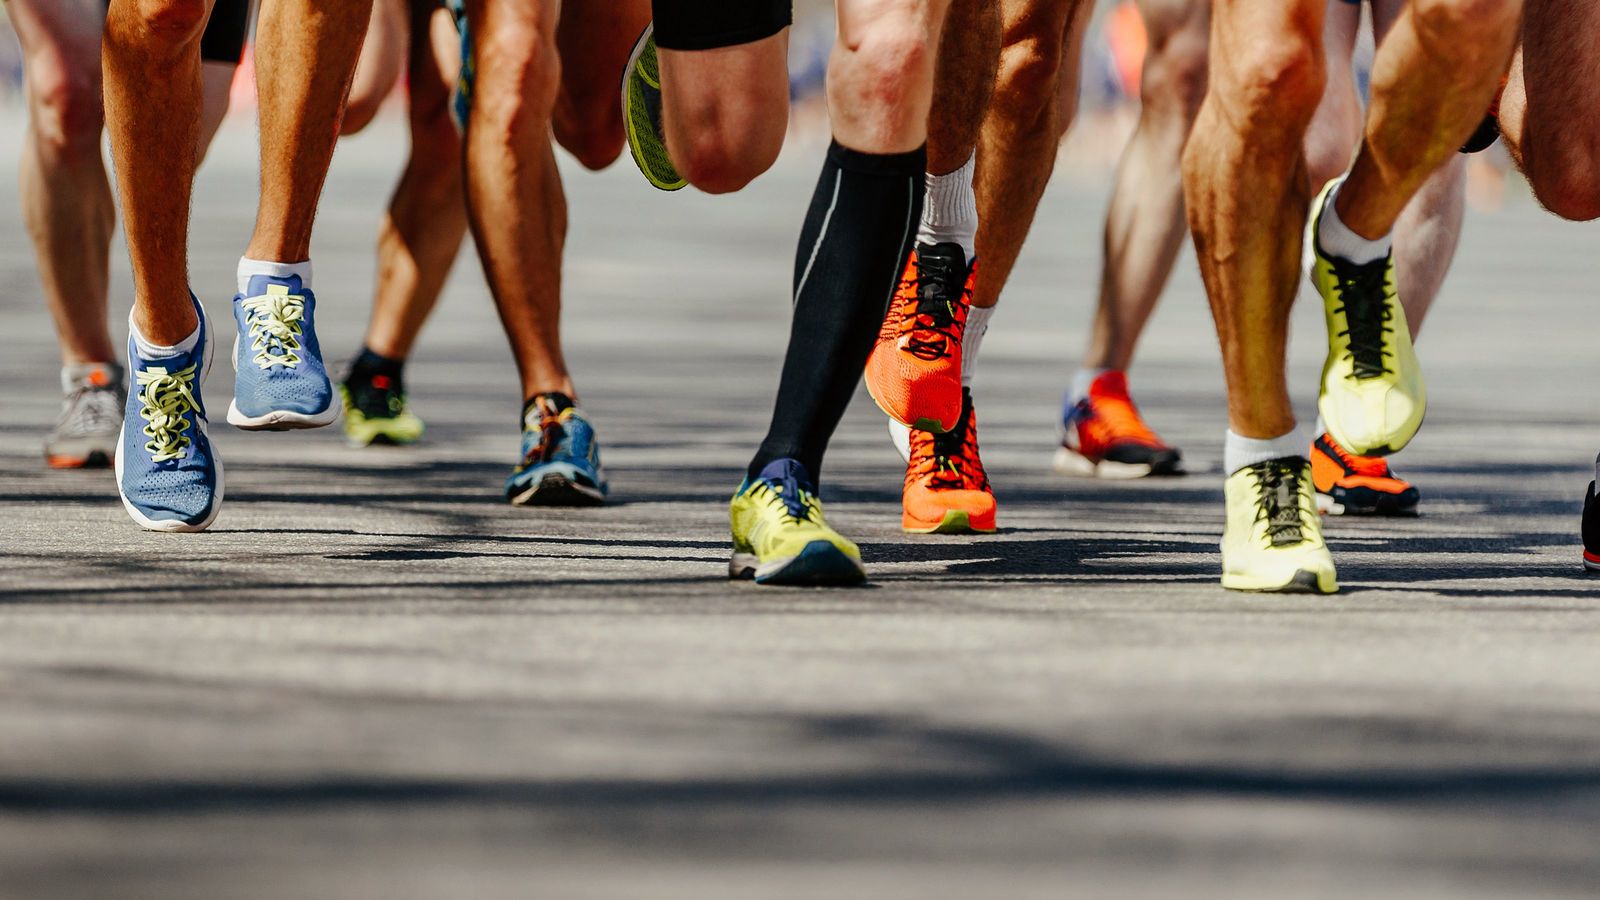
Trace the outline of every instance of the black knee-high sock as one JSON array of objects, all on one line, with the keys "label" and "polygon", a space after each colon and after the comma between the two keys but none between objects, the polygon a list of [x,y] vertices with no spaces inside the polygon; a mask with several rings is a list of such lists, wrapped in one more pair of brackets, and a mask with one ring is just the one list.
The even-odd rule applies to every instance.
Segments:
[{"label": "black knee-high sock", "polygon": [[923,203],[926,149],[880,156],[851,150],[832,143],[801,236],[796,261],[793,323],[771,426],[748,471],[752,479],[772,460],[792,457],[804,465],[813,479],[819,479],[824,452],[861,378],[917,231]]}]

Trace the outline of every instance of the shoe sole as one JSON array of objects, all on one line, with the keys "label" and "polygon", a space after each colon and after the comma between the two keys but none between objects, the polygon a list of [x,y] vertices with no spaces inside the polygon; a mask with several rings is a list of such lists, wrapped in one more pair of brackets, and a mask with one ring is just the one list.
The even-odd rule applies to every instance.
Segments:
[{"label": "shoe sole", "polygon": [[54,455],[46,455],[46,466],[53,469],[101,469],[113,466],[114,451],[109,455],[102,451],[94,451],[84,456]]},{"label": "shoe sole", "polygon": [[730,562],[729,577],[735,580],[752,580],[759,585],[776,586],[854,586],[865,582],[866,577],[863,565],[827,541],[812,541],[797,556],[775,560],[762,566],[754,554],[735,552]]},{"label": "shoe sole", "polygon": [[1585,549],[1582,559],[1583,566],[1586,572],[1596,574],[1600,574],[1600,555],[1593,554]]},{"label": "shoe sole", "polygon": [[544,476],[535,484],[508,498],[512,506],[577,507],[590,507],[602,505],[605,499],[604,493],[592,487],[578,483],[562,474],[552,473]]},{"label": "shoe sole", "polygon": [[620,87],[621,110],[626,132],[626,143],[630,156],[641,173],[652,186],[664,192],[675,192],[687,186],[687,181],[680,176],[677,181],[665,181],[651,171],[648,161],[642,158],[633,116],[631,84],[639,63],[654,33],[653,22],[641,34],[630,53]]},{"label": "shoe sole", "polygon": [[[200,522],[192,524],[176,520],[154,520],[143,515],[122,492],[123,457],[122,452],[123,441],[119,440],[117,451],[114,455],[114,469],[119,498],[130,517],[145,530],[166,533],[198,533],[206,530],[213,524],[220,512],[225,497],[225,476],[222,458],[214,444],[212,460],[215,467],[215,492],[207,517]],[[198,383],[203,383],[209,373],[214,357],[214,343],[208,341],[206,357]],[[209,440],[209,427],[203,419],[197,423]]]},{"label": "shoe sole", "polygon": [[1369,503],[1354,503],[1350,501],[1347,494],[1345,501],[1328,494],[1317,492],[1315,495],[1318,511],[1324,515],[1341,516],[1398,518],[1418,518],[1420,514],[1416,504],[1402,507],[1391,503],[1385,503],[1381,500]]},{"label": "shoe sole", "polygon": [[951,510],[946,512],[940,522],[930,526],[924,523],[914,521],[910,524],[903,523],[903,532],[909,534],[994,534],[998,528],[992,523],[974,524],[969,513],[963,511]]},{"label": "shoe sole", "polygon": [[1180,476],[1185,474],[1180,461],[1158,467],[1147,464],[1131,464],[1108,460],[1094,461],[1062,445],[1058,448],[1053,461],[1053,468],[1057,473],[1071,477],[1094,478],[1105,480],[1132,480],[1148,477]]},{"label": "shoe sole", "polygon": [[1338,592],[1336,577],[1331,573],[1326,573],[1326,584],[1321,574],[1307,570],[1298,570],[1287,583],[1275,584],[1264,584],[1247,576],[1225,573],[1220,582],[1225,589],[1243,592],[1258,593],[1274,593],[1330,595]]}]

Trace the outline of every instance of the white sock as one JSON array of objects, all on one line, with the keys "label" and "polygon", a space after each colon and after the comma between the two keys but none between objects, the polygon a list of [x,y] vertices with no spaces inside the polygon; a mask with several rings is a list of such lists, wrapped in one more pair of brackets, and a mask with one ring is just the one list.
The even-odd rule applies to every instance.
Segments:
[{"label": "white sock", "polygon": [[238,292],[242,294],[247,293],[250,279],[255,276],[266,276],[285,279],[291,276],[299,276],[303,287],[309,289],[312,281],[312,264],[310,260],[296,263],[288,263],[264,261],[241,257],[237,270]]},{"label": "white sock", "polygon": [[1073,377],[1069,398],[1069,404],[1075,404],[1087,397],[1093,381],[1110,370],[1103,368],[1080,368]]},{"label": "white sock", "polygon": [[150,341],[144,337],[134,323],[130,314],[129,327],[132,340],[138,357],[143,360],[155,360],[171,358],[193,351],[198,343],[201,329],[198,324],[190,334],[174,345],[161,345]]},{"label": "white sock", "polygon": [[968,313],[962,345],[963,362],[962,369],[962,383],[964,387],[970,387],[973,381],[982,340],[988,329],[990,320],[995,308],[970,307]]},{"label": "white sock", "polygon": [[1305,458],[1309,444],[1300,434],[1298,428],[1273,439],[1254,439],[1241,436],[1229,429],[1226,433],[1224,452],[1224,470],[1230,475],[1245,467],[1269,460],[1287,457]]},{"label": "white sock", "polygon": [[1388,256],[1392,247],[1392,235],[1387,234],[1375,240],[1369,240],[1354,232],[1339,218],[1335,202],[1343,182],[1342,178],[1330,193],[1323,211],[1317,233],[1317,241],[1324,253],[1342,258],[1358,265],[1372,262]]},{"label": "white sock", "polygon": [[978,217],[973,181],[975,154],[962,167],[946,175],[927,174],[924,210],[917,238],[918,244],[956,243],[962,247],[969,262],[976,255],[975,238],[978,225]]}]

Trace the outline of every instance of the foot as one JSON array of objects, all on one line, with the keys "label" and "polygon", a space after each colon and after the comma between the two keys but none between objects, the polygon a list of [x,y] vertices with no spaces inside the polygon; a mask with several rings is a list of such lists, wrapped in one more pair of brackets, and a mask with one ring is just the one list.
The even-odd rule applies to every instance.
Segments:
[{"label": "foot", "polygon": [[866,579],[858,547],[828,526],[823,517],[822,507],[805,467],[793,459],[781,459],[768,464],[754,480],[747,479],[734,496],[729,513],[734,548],[729,573],[733,579],[752,579],[758,584],[787,585],[843,586],[860,584]]},{"label": "foot", "polygon": [[228,422],[244,430],[284,430],[323,427],[339,419],[341,405],[326,371],[315,331],[315,296],[296,275],[285,279],[254,275],[246,292],[235,297],[233,306],[238,334],[234,342],[235,398],[228,411]]},{"label": "foot", "polygon": [[175,357],[147,360],[140,357],[132,339],[128,342],[129,368],[133,377],[133,389],[127,396],[115,465],[119,493],[126,511],[144,529],[167,532],[197,532],[206,529],[217,517],[223,498],[223,463],[209,440],[201,384],[210,366],[213,346],[206,317],[196,302],[200,333],[197,345],[188,352]]},{"label": "foot", "polygon": [[377,444],[399,446],[412,444],[420,439],[425,429],[423,421],[408,410],[406,394],[399,376],[372,373],[355,366],[340,386],[344,410],[344,429],[349,445],[359,448]]},{"label": "foot", "polygon": [[1320,518],[1315,507],[1309,461],[1299,457],[1285,457],[1248,466],[1232,474],[1225,483],[1226,521],[1222,544],[1223,588],[1244,591],[1330,594],[1338,590],[1334,564],[1323,539]]},{"label": "foot", "polygon": [[1145,422],[1129,394],[1125,372],[1113,370],[1102,373],[1091,384],[1087,396],[1066,408],[1063,417],[1062,441],[1054,462],[1055,471],[1073,476],[1123,479],[1183,474],[1181,451],[1167,445]]},{"label": "foot", "polygon": [[891,419],[920,430],[943,433],[953,430],[962,412],[962,340],[977,272],[976,264],[968,264],[964,250],[956,243],[921,244],[912,252],[867,365],[865,379],[870,396]]},{"label": "foot", "polygon": [[664,191],[678,191],[688,184],[678,172],[670,157],[662,124],[662,92],[653,24],[641,34],[630,56],[623,81],[621,99],[629,152],[640,171],[653,186]]},{"label": "foot", "polygon": [[1362,456],[1381,456],[1400,451],[1419,430],[1427,407],[1425,389],[1403,307],[1396,295],[1393,256],[1360,265],[1324,253],[1316,238],[1333,187],[1331,183],[1318,199],[1311,229],[1313,254],[1312,281],[1324,302],[1329,348],[1322,376],[1318,407],[1328,431],[1341,446]]},{"label": "foot", "polygon": [[475,81],[475,49],[464,0],[445,0],[444,4],[452,19],[458,34],[461,64],[452,93],[450,108],[451,116],[459,131],[465,132],[470,117]]},{"label": "foot", "polygon": [[594,429],[567,395],[552,392],[535,396],[526,406],[523,413],[522,460],[506,482],[506,497],[515,506],[592,506],[602,504],[608,491]]},{"label": "foot", "polygon": [[901,432],[907,436],[907,446],[903,453],[908,459],[903,495],[903,529],[908,533],[992,533],[997,530],[996,519],[997,504],[979,454],[976,419],[969,391],[963,389],[963,412],[955,428],[944,434],[909,429],[891,421],[891,429],[899,445]]},{"label": "foot", "polygon": [[47,465],[53,468],[102,468],[111,465],[120,439],[123,410],[127,397],[126,376],[122,367],[113,363],[96,363],[70,366],[62,371],[64,398],[60,416],[43,445]]},{"label": "foot", "polygon": [[1420,495],[1416,488],[1394,474],[1383,457],[1357,456],[1345,450],[1327,433],[1316,438],[1311,448],[1312,470],[1318,508],[1323,512],[1336,515],[1416,516]]}]

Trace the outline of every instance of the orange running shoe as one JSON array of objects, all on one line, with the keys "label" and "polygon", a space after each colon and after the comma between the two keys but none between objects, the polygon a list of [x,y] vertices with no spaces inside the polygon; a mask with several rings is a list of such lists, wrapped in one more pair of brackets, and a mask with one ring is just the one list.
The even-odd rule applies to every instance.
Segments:
[{"label": "orange running shoe", "polygon": [[1055,459],[1055,468],[1059,473],[1077,476],[1122,479],[1183,474],[1180,451],[1165,444],[1144,421],[1128,392],[1126,376],[1122,371],[1110,370],[1101,374],[1091,383],[1087,397],[1066,409],[1063,419],[1063,439]]},{"label": "orange running shoe", "polygon": [[979,455],[976,420],[969,391],[962,389],[962,410],[955,428],[941,435],[914,428],[910,433],[910,458],[905,479],[903,498],[903,530],[909,533],[991,533],[996,531],[996,502]]},{"label": "orange running shoe", "polygon": [[1348,452],[1334,440],[1330,434],[1324,433],[1314,441],[1311,450],[1312,471],[1319,509],[1326,514],[1341,515],[1415,516],[1420,496],[1417,489],[1394,474],[1384,458],[1359,456]]},{"label": "orange running shoe", "polygon": [[962,339],[977,271],[976,263],[968,265],[963,247],[952,242],[934,245],[920,244],[911,254],[866,367],[866,386],[875,403],[892,419],[916,429],[944,434],[955,428],[962,411]]}]

